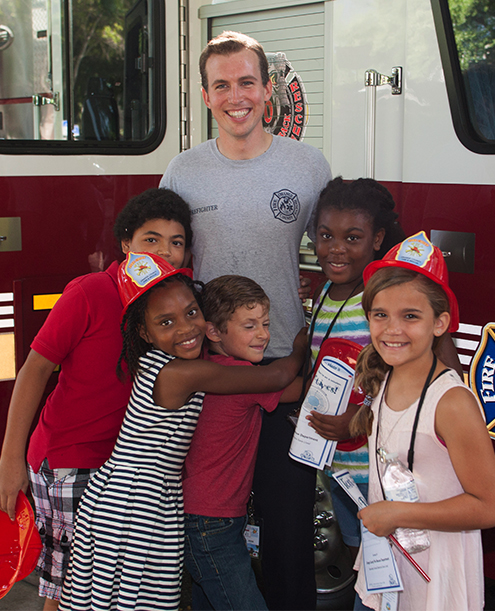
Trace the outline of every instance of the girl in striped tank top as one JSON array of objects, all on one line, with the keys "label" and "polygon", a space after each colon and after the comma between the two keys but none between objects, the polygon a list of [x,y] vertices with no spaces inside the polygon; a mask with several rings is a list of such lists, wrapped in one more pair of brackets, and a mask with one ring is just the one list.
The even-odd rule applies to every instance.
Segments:
[{"label": "girl in striped tank top", "polygon": [[[315,217],[316,251],[318,260],[327,279],[316,291],[313,300],[313,332],[311,342],[312,360],[315,364],[322,343],[328,336],[343,338],[364,346],[370,343],[369,326],[361,304],[363,288],[363,271],[370,262],[383,256],[390,248],[404,239],[404,232],[396,220],[398,215],[394,211],[395,203],[389,191],[375,180],[362,178],[347,184],[339,177],[328,183],[319,198]],[[366,498],[368,485],[368,448],[366,438],[349,439],[349,422],[358,409],[357,405],[349,404],[346,412],[339,416],[329,416],[314,412],[308,417],[315,430],[325,438],[339,441],[330,471],[348,469]],[[357,554],[360,541],[360,529],[355,505],[330,477],[333,506],[345,542],[353,554]]]},{"label": "girl in striped tank top", "polygon": [[184,522],[181,471],[202,408],[204,393],[231,394],[273,392],[285,388],[295,378],[304,359],[306,344],[305,329],[296,337],[292,354],[263,367],[246,366],[230,367],[199,359],[207,325],[200,308],[200,295],[190,269],[175,269],[160,257],[151,254],[128,253],[118,272],[119,290],[124,306],[122,326],[124,345],[118,369],[123,358],[134,380],[130,402],[112,455],[90,480],[79,505],[71,550],[71,557],[59,607],[61,611],[178,610],[184,551]]}]

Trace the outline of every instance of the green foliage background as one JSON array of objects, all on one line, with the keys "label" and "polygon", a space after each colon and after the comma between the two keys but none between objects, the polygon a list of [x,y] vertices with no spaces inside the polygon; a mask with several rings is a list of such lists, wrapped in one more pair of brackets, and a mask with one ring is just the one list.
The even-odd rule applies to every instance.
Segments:
[{"label": "green foliage background", "polygon": [[495,43],[495,0],[449,0],[449,4],[459,56],[462,71],[467,70],[473,64],[481,61],[495,63],[494,47]]},{"label": "green foliage background", "polygon": [[134,0],[72,0],[70,8],[73,42],[72,49],[73,63],[74,101],[75,123],[80,123],[81,117],[82,104],[87,92],[88,80],[93,77],[102,77],[110,83],[120,108],[122,100],[122,87],[124,75],[124,23],[126,14],[134,4]]}]

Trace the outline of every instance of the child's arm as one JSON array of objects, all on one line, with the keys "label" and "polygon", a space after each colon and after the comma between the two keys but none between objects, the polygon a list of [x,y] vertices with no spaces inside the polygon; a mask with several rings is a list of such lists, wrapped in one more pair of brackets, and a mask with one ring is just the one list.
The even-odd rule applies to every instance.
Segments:
[{"label": "child's arm", "polygon": [[349,403],[346,410],[343,414],[335,416],[330,415],[326,415],[313,411],[306,417],[311,427],[325,439],[339,441],[351,438],[349,430],[349,425],[350,421],[360,408],[357,404]]},{"label": "child's arm", "polygon": [[[280,403],[290,403],[298,401],[300,399],[302,388],[302,377],[297,377],[284,391],[280,399]],[[326,281],[325,281],[316,288],[312,298],[313,304],[315,303],[321,291],[324,286]],[[308,293],[305,298],[310,298],[309,289],[310,291],[310,281],[308,287]],[[302,301],[303,297],[301,293],[301,289],[299,289],[299,295]],[[310,385],[310,380],[307,385],[307,390]],[[301,281],[301,287],[302,285],[302,280]],[[300,275],[300,280],[302,277]]]},{"label": "child's arm", "polygon": [[19,490],[27,491],[28,483],[25,454],[28,435],[47,382],[56,365],[33,350],[31,350],[23,366],[18,374],[11,400],[9,410],[6,431],[0,459],[0,509],[7,512],[11,520],[15,520],[15,505]]},{"label": "child's arm", "polygon": [[293,351],[290,356],[278,359],[268,365],[260,367],[244,366],[229,367],[202,360],[188,360],[176,359],[163,368],[157,378],[154,391],[154,399],[157,404],[170,409],[178,409],[184,404],[192,393],[200,391],[219,394],[233,394],[274,392],[285,388],[294,380],[304,360],[307,340],[306,335],[306,328],[302,328],[294,340]]},{"label": "child's arm", "polygon": [[302,376],[297,376],[285,389],[281,396],[279,400],[280,403],[292,403],[296,402],[300,399],[302,388],[302,383],[303,381]]},{"label": "child's arm", "polygon": [[[321,414],[315,411],[311,412],[306,418],[309,422],[309,425],[320,435],[324,438],[330,440],[339,441],[348,439],[352,436],[349,431],[349,424],[352,418],[359,410],[361,406],[351,403],[349,403],[346,411],[342,415],[334,416]],[[287,388],[281,398],[281,402],[285,402],[296,401],[300,395],[290,400],[286,398],[286,391],[288,396],[292,396],[293,386],[298,383],[299,378],[296,378],[292,385]],[[300,394],[302,383],[302,378],[298,386]],[[309,389],[310,383],[307,384]]]},{"label": "child's arm", "polygon": [[483,529],[495,526],[495,456],[493,447],[475,399],[466,389],[459,387],[450,390],[443,396],[437,407],[435,424],[437,433],[445,442],[456,474],[465,492],[440,502],[426,503],[381,502],[373,504],[359,512],[358,516],[370,531],[380,536],[388,535],[398,527],[418,528],[453,532],[462,530]]}]

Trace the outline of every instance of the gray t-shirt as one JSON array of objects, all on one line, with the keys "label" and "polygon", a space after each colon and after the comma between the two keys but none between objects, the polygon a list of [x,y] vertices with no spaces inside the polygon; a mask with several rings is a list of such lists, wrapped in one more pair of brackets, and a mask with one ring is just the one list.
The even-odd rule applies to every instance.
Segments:
[{"label": "gray t-shirt", "polygon": [[195,278],[205,282],[224,274],[237,274],[252,278],[262,286],[271,300],[270,321],[271,340],[265,355],[269,357],[281,357],[290,353],[295,335],[304,324],[302,305],[298,297],[299,278],[298,259],[299,247],[303,233],[309,227],[314,207],[321,191],[331,178],[330,166],[321,152],[312,146],[287,138],[274,136],[270,148],[258,157],[246,160],[230,160],[219,152],[215,140],[210,140],[180,154],[172,160],[160,182],[160,187],[170,188],[179,194],[191,206],[193,235],[192,251]]}]

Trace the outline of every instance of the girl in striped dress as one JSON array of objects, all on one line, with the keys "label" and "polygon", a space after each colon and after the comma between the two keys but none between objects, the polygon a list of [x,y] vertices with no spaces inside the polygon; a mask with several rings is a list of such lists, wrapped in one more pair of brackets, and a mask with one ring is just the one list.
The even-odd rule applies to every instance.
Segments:
[{"label": "girl in striped dress", "polygon": [[60,611],[77,610],[178,610],[184,550],[184,528],[181,471],[202,406],[204,392],[228,394],[276,391],[285,387],[295,378],[304,357],[305,341],[304,332],[296,338],[292,355],[264,367],[229,367],[198,359],[207,327],[199,305],[198,283],[191,281],[191,269],[175,269],[157,255],[129,253],[119,269],[119,289],[124,306],[122,325],[124,346],[118,368],[124,359],[134,380],[133,390],[124,421],[112,455],[91,480],[79,505],[71,551],[71,558],[59,607]]},{"label": "girl in striped dress", "polygon": [[[366,266],[374,260],[380,259],[394,246],[406,238],[394,211],[395,203],[391,194],[385,187],[373,179],[362,178],[346,184],[339,176],[328,183],[320,196],[315,217],[316,251],[318,260],[327,279],[316,291],[314,298],[311,343],[312,358],[315,363],[321,346],[327,336],[343,338],[364,346],[370,343],[369,325],[361,303],[364,288],[363,273]],[[368,444],[365,436],[350,439],[349,424],[352,417],[359,409],[359,405],[349,404],[345,413],[339,416],[329,416],[313,412],[309,419],[315,430],[325,438],[339,441],[329,473],[343,469],[348,470],[366,498],[368,494]],[[330,482],[333,506],[344,541],[355,558],[360,544],[360,527],[355,504],[331,477]],[[442,344],[442,360],[462,374],[462,370],[451,337]]]}]

